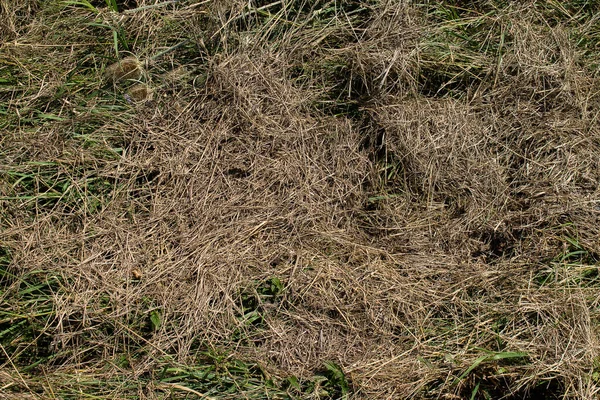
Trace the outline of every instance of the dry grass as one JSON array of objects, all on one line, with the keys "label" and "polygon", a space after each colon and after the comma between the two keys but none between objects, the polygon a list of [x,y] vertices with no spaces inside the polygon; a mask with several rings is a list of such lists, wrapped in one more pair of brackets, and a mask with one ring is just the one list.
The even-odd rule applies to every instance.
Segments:
[{"label": "dry grass", "polygon": [[0,398],[205,398],[382,399],[595,398],[600,391],[599,314],[600,204],[598,14],[591,2],[531,2],[516,4],[494,1],[416,3],[399,1],[167,2],[20,2],[0,0],[0,100],[0,277]]}]

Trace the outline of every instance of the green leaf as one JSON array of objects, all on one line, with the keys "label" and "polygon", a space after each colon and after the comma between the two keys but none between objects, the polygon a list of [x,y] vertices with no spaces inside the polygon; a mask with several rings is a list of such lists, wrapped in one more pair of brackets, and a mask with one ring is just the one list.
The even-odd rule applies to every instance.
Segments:
[{"label": "green leaf", "polygon": [[81,0],[77,1],[63,1],[62,4],[67,5],[83,6],[89,9],[95,13],[98,13],[98,9],[91,4],[91,3],[86,0]]},{"label": "green leaf", "polygon": [[329,381],[335,385],[339,385],[343,397],[345,398],[349,392],[349,386],[345,376],[340,366],[333,362],[328,361],[324,362],[325,367],[329,373],[330,377]]},{"label": "green leaf", "polygon": [[278,294],[282,292],[284,287],[280,279],[276,277],[273,277],[271,280],[271,292],[274,294]]},{"label": "green leaf", "polygon": [[160,328],[161,324],[161,318],[159,310],[152,310],[150,314],[150,317],[153,328],[153,330],[157,330]]},{"label": "green leaf", "polygon": [[502,359],[521,358],[528,357],[528,354],[524,352],[501,352],[499,353],[494,353],[481,356],[476,359],[471,366],[456,379],[453,384],[457,384],[461,380],[465,378],[471,372],[481,364],[487,361],[497,361]]},{"label": "green leaf", "polygon": [[116,56],[118,59],[119,53],[119,49],[118,51],[119,45],[118,46],[119,41],[118,34],[115,29],[112,31],[113,37],[113,43],[115,51]]},{"label": "green leaf", "polygon": [[287,378],[287,380],[290,386],[297,390],[301,390],[301,389],[300,385],[296,376],[291,376]]},{"label": "green leaf", "polygon": [[116,0],[105,0],[105,2],[108,8],[115,12],[119,12],[118,10],[118,6],[116,2]]},{"label": "green leaf", "polygon": [[257,321],[261,321],[262,317],[260,313],[256,311],[251,311],[243,315],[243,321],[244,321],[246,325],[250,325]]},{"label": "green leaf", "polygon": [[64,121],[65,119],[61,117],[55,115],[53,114],[39,113],[36,115],[40,118],[57,121]]},{"label": "green leaf", "polygon": [[472,392],[470,400],[474,400],[476,395],[477,395],[479,389],[480,383],[481,382],[477,382],[477,383],[475,387]]}]

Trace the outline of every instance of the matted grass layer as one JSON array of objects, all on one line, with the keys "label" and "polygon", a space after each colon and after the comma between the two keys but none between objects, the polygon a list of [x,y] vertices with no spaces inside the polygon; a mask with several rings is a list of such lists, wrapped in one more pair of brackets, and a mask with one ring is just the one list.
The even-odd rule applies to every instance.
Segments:
[{"label": "matted grass layer", "polygon": [[258,399],[594,399],[600,391],[600,132],[598,122],[600,99],[600,8],[593,1],[543,2],[474,1],[328,0],[308,1],[0,0],[0,397],[11,399],[165,399],[169,398]]}]

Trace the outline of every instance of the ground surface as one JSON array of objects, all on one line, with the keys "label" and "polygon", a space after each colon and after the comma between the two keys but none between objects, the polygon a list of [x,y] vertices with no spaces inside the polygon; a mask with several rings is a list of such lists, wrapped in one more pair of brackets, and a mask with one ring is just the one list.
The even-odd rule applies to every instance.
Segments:
[{"label": "ground surface", "polygon": [[0,397],[10,399],[192,399],[452,399],[597,398],[600,388],[600,129],[600,8],[595,1],[446,1],[326,0],[244,1],[0,0]]}]

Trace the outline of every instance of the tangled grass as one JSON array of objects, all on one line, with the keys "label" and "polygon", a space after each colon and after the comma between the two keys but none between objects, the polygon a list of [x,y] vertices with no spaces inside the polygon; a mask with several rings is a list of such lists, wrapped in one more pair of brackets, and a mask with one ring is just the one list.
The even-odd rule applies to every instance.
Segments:
[{"label": "tangled grass", "polygon": [[0,0],[0,286],[0,397],[11,399],[162,399],[169,398],[256,399],[535,399],[594,399],[600,393],[599,292],[600,243],[599,10],[592,1],[559,2],[348,0],[286,1]]}]

